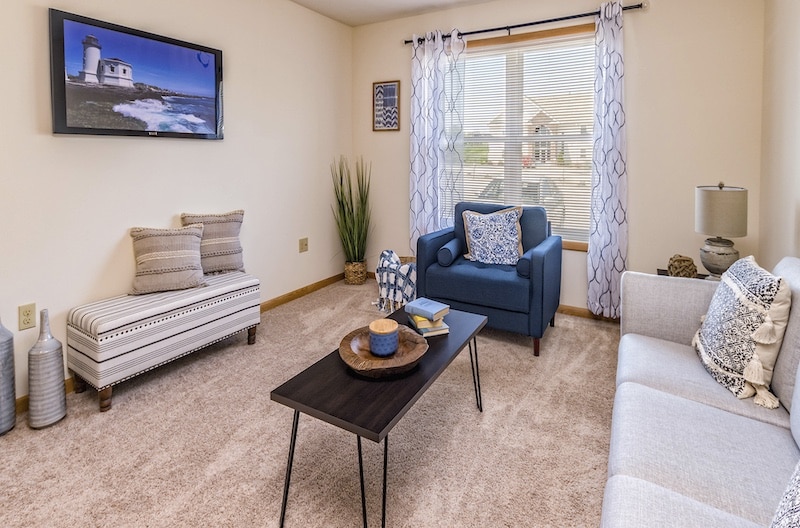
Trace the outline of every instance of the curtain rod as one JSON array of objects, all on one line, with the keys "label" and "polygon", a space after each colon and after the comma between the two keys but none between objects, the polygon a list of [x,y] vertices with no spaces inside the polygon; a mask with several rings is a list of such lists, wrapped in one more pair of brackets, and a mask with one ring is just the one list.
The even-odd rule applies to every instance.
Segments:
[{"label": "curtain rod", "polygon": [[[601,11],[597,11],[560,17],[513,25],[483,29],[460,33],[461,36],[469,36],[479,34],[501,31],[508,31],[510,35],[510,30],[526,27],[569,20],[599,15]],[[646,1],[640,3],[622,7],[623,11],[648,8]],[[411,44],[414,40],[405,40],[404,44]],[[444,39],[451,37],[446,33],[443,37]],[[420,38],[419,43],[425,39]]]}]

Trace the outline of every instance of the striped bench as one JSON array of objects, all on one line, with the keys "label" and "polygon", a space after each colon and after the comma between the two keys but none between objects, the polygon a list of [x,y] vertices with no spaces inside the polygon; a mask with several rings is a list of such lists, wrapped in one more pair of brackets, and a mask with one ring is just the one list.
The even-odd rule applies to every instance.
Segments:
[{"label": "striped bench", "polygon": [[255,342],[256,329],[260,321],[260,281],[255,277],[239,271],[216,275],[206,275],[207,286],[182,290],[136,295],[122,295],[70,309],[67,321],[67,363],[75,382],[75,392],[84,392],[87,383],[98,391],[100,411],[111,409],[112,386],[244,330],[248,329],[248,345]]}]

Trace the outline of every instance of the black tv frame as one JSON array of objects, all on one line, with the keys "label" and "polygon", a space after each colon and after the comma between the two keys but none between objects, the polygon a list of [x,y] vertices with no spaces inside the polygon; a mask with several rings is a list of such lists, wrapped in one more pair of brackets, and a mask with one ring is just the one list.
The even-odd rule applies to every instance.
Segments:
[{"label": "black tv frame", "polygon": [[[70,134],[223,139],[222,70],[222,50],[187,42],[50,8],[49,13],[53,133],[58,134]],[[133,83],[133,87],[105,84],[105,78],[99,69],[97,75],[86,74],[85,47],[82,68],[77,72],[68,72],[65,37],[65,25],[72,22],[89,26],[99,34],[113,37],[114,46],[108,59],[100,56],[104,53],[101,40],[97,46],[97,59],[111,72],[118,71],[119,75],[109,75],[108,82]],[[167,86],[136,82],[137,66],[126,62],[119,41],[138,47],[156,46],[171,53],[146,55],[147,65],[170,71],[179,70],[160,57],[180,57],[182,66],[191,57],[199,62],[198,73],[194,78],[178,77],[168,78]],[[202,95],[178,91],[169,87],[169,83],[181,84],[187,81],[195,82],[201,80],[206,93]],[[161,119],[161,112],[170,117],[154,124],[138,118],[156,108],[155,119]],[[199,118],[191,112],[181,112],[187,108],[200,110],[206,119]],[[213,67],[213,82],[207,79],[212,73],[199,68]],[[133,79],[123,78],[122,72],[128,73],[129,66]],[[114,104],[119,110],[108,108],[109,104]]]}]

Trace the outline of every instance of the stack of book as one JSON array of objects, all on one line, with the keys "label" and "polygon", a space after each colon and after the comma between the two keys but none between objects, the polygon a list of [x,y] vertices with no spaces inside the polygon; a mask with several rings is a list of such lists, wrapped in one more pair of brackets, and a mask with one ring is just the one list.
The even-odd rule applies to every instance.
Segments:
[{"label": "stack of book", "polygon": [[444,317],[449,311],[449,305],[426,298],[422,297],[414,300],[405,305],[405,311],[407,312],[410,324],[417,332],[426,337],[441,335],[449,333],[449,326],[444,322]]}]

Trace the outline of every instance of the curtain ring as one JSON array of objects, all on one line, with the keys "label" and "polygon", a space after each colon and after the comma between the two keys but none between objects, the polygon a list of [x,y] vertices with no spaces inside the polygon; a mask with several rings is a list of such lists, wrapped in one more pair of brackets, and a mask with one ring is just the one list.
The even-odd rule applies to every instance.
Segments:
[{"label": "curtain ring", "polygon": [[511,29],[508,25],[506,28],[506,32],[507,31],[509,38],[511,35]]}]

